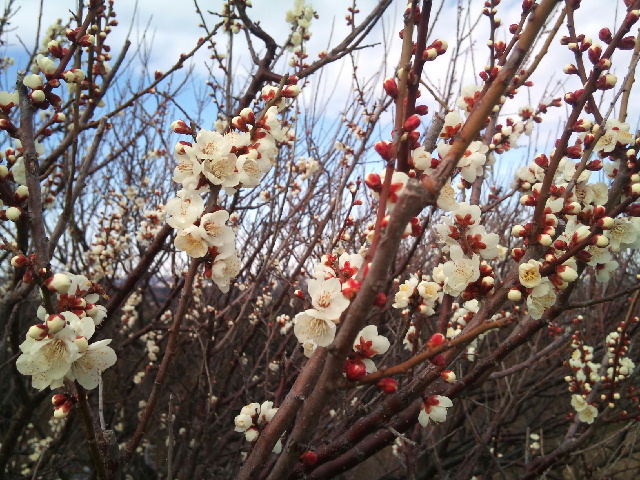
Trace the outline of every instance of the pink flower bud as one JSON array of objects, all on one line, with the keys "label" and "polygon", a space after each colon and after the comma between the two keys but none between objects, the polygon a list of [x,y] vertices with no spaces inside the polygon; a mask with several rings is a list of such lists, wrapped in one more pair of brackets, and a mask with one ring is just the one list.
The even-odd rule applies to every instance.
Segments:
[{"label": "pink flower bud", "polygon": [[571,282],[576,280],[578,276],[576,270],[569,266],[565,265],[560,265],[556,270],[557,275],[565,282]]},{"label": "pink flower bud", "polygon": [[602,76],[598,79],[596,84],[596,88],[600,90],[607,90],[613,88],[617,81],[617,77],[613,74],[609,73]]},{"label": "pink flower bud", "polygon": [[615,224],[615,223],[614,219],[608,216],[604,216],[606,217],[599,218],[597,223],[598,227],[599,227],[604,230],[608,230],[612,228]]},{"label": "pink flower bud", "polygon": [[300,87],[296,85],[289,85],[284,88],[281,93],[282,97],[287,98],[294,98],[298,96],[300,92]]},{"label": "pink flower bud", "polygon": [[434,48],[428,48],[423,51],[422,58],[422,60],[426,61],[430,61],[435,59],[436,57],[437,59],[438,54],[437,50]]},{"label": "pink flower bud", "polygon": [[55,41],[56,40],[51,40],[48,44],[47,46],[48,50],[52,55],[53,56],[57,58],[61,58],[64,56],[65,50],[60,46],[59,42]]},{"label": "pink flower bud", "polygon": [[608,70],[611,66],[612,62],[609,58],[603,58],[599,60],[595,66],[597,68],[604,71],[604,70]]},{"label": "pink flower bud", "polygon": [[578,70],[576,66],[572,64],[568,64],[563,67],[563,71],[564,73],[569,75],[578,73]]},{"label": "pink flower bud", "polygon": [[51,291],[55,291],[59,294],[63,294],[67,293],[71,285],[71,278],[67,275],[63,273],[58,273],[47,279],[45,282],[46,287]]},{"label": "pink flower bud", "polygon": [[30,97],[33,102],[36,103],[41,103],[45,101],[46,97],[44,91],[40,90],[34,90],[34,91],[30,93]]},{"label": "pink flower bud", "polygon": [[248,108],[244,108],[240,113],[240,117],[248,124],[254,124],[255,122],[255,115],[252,109]]},{"label": "pink flower bud", "polygon": [[20,208],[11,206],[13,207],[9,207],[3,212],[4,214],[5,219],[15,222],[16,221],[20,218],[22,214],[22,210]]}]

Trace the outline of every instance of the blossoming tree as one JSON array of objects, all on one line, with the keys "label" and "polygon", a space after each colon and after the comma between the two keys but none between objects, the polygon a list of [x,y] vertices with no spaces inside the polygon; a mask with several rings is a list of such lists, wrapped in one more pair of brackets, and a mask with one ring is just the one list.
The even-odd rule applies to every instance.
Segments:
[{"label": "blossoming tree", "polygon": [[[69,19],[56,21],[28,55],[2,59],[0,198],[1,357],[0,478],[331,478],[351,469],[374,478],[534,478],[553,471],[602,478],[639,459],[629,445],[638,435],[637,329],[640,169],[634,125],[634,75],[640,52],[636,34],[640,0],[613,1],[617,15],[583,16],[590,0],[472,1],[453,9],[448,1],[344,3],[346,25],[324,50],[312,52],[314,28],[323,20],[311,4],[297,0],[282,13],[288,27],[284,35],[259,17],[248,0],[223,1],[215,13],[194,2],[203,32],[166,72],[146,70],[150,53],[141,45],[132,53],[130,39],[112,56],[112,33],[119,28],[114,0],[81,1]],[[320,93],[340,75],[338,67],[351,70],[350,91],[334,93],[346,103],[338,109]],[[0,24],[0,39],[9,38],[18,2],[9,1]],[[399,39],[383,37],[394,9],[400,14]],[[389,65],[367,70],[366,54],[379,51]],[[205,51],[207,77],[191,69]],[[539,89],[557,65],[558,84]]]}]

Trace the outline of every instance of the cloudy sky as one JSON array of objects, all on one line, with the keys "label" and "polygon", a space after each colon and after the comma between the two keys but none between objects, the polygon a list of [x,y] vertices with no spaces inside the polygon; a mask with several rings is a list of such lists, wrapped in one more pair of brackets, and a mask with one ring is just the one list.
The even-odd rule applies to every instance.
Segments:
[{"label": "cloudy sky", "polygon": [[[138,46],[148,47],[147,67],[151,70],[166,71],[180,54],[192,49],[197,38],[204,35],[194,2],[161,0],[116,1],[119,26],[113,29],[108,42],[115,57],[128,35],[133,43],[132,54]],[[443,89],[451,81],[447,79],[448,63],[453,54],[457,30],[469,24],[476,25],[473,33],[464,39],[459,50],[465,55],[457,67],[452,90],[457,93],[462,85],[478,82],[477,73],[487,61],[488,18],[479,14],[483,1],[471,0],[472,15],[460,14],[457,2],[452,0],[436,1],[434,11],[440,13],[429,39],[441,38],[449,42],[450,50],[436,61],[427,64],[426,74],[429,82],[438,89]],[[400,41],[397,34],[402,24],[403,1],[395,1],[381,22],[372,33],[370,43],[375,45],[359,52],[356,57],[358,78],[364,82],[376,76],[380,79],[392,74],[398,59]],[[573,60],[572,54],[555,39],[550,52],[532,78],[535,87],[521,93],[512,107],[505,108],[504,114],[517,114],[517,106],[525,104],[537,105],[540,100],[557,96],[580,87],[577,77],[568,77],[562,73],[562,67]],[[338,43],[349,32],[344,17],[353,0],[316,0],[311,2],[321,18],[312,22],[312,37],[306,48],[311,59],[317,58],[317,53]],[[320,83],[313,79],[304,95],[308,102],[319,88],[322,93],[322,103],[327,106],[326,115],[339,115],[351,90],[352,63],[348,60],[329,66]],[[5,54],[16,58],[18,65],[23,66],[25,47],[33,48],[40,2],[35,0],[15,0],[19,10],[11,21],[13,30],[7,35]],[[623,17],[623,1],[584,0],[576,15],[577,31],[592,37],[597,43],[598,31],[607,25],[613,31]],[[279,42],[287,37],[289,28],[284,20],[286,10],[293,7],[293,1],[254,0],[250,15]],[[56,18],[67,20],[78,3],[68,0],[44,0],[41,36]],[[520,20],[521,0],[502,0],[498,13],[505,27],[498,32],[497,39],[509,40],[507,26]],[[191,61],[193,72],[190,79],[195,87],[203,90],[210,73],[209,51],[204,50]],[[540,139],[548,144],[552,143],[561,118],[567,114],[563,107],[552,112],[540,128]],[[242,36],[238,34],[234,60],[234,70],[239,77],[245,76],[251,65]],[[620,52],[614,59],[612,71],[618,75],[620,85],[626,73],[631,52]],[[222,1],[198,1],[208,25],[212,26],[220,19],[207,11],[220,11]],[[359,19],[363,18],[377,2],[373,0],[358,1]],[[422,99],[433,112],[438,110],[438,103],[425,91]],[[637,128],[637,109],[633,108],[629,119],[632,129]],[[610,90],[605,96],[602,109],[606,111],[613,94]],[[131,64],[131,72],[142,71],[139,61]],[[5,75],[3,88],[15,81]],[[282,61],[279,73],[287,73],[286,63]],[[568,33],[563,25],[560,35]],[[640,97],[634,95],[636,106]]]}]

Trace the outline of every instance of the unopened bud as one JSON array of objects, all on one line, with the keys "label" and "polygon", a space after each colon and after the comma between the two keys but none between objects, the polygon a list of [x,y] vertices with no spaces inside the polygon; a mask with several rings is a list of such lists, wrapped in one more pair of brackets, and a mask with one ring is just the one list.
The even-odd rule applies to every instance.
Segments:
[{"label": "unopened bud", "polygon": [[520,290],[516,288],[513,288],[509,290],[508,295],[508,299],[514,302],[519,302],[522,298],[522,294]]},{"label": "unopened bud", "polygon": [[66,326],[66,321],[65,317],[60,314],[50,314],[47,319],[47,326],[50,334],[55,334],[62,330]]},{"label": "unopened bud", "polygon": [[49,329],[46,324],[38,324],[30,327],[27,333],[29,337],[35,340],[42,340],[47,337],[49,333]]},{"label": "unopened bud", "polygon": [[47,288],[51,291],[55,291],[59,294],[63,294],[67,293],[71,285],[71,278],[67,274],[63,273],[59,273],[52,276],[46,280],[45,284]]}]

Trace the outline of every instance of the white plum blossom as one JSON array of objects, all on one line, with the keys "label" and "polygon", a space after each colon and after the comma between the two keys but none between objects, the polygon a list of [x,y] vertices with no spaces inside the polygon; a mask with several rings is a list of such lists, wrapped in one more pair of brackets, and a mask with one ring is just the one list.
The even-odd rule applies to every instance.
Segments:
[{"label": "white plum blossom", "polygon": [[419,281],[416,275],[412,274],[404,283],[400,285],[398,291],[395,295],[395,301],[392,306],[399,309],[408,307],[409,302],[411,297],[414,293]]},{"label": "white plum blossom", "polygon": [[78,381],[83,387],[89,390],[96,388],[99,383],[99,377],[103,371],[115,364],[117,357],[115,352],[112,348],[108,346],[112,339],[101,340],[89,345],[79,358],[72,363],[70,371],[67,375],[69,379]]},{"label": "white plum blossom", "polygon": [[326,318],[319,312],[313,308],[297,314],[294,319],[294,333],[300,343],[311,341],[318,346],[327,346],[334,341],[336,330],[336,324],[331,320]]},{"label": "white plum blossom", "polygon": [[174,244],[177,250],[186,252],[184,253],[193,258],[203,257],[208,252],[207,242],[204,236],[203,230],[198,226],[192,224],[181,230],[179,230],[174,240]]},{"label": "white plum blossom", "polygon": [[527,262],[519,265],[519,280],[522,285],[527,288],[533,288],[541,284],[542,278],[540,273],[540,269],[541,263],[538,261],[532,259]]},{"label": "white plum blossom", "polygon": [[456,209],[458,204],[455,199],[456,193],[454,189],[451,184],[450,180],[447,181],[440,191],[437,201],[437,206],[442,210],[448,212]]},{"label": "white plum blossom", "polygon": [[527,299],[527,305],[530,316],[535,319],[540,319],[542,316],[545,310],[555,304],[557,296],[549,279],[545,277],[536,287],[534,287]]},{"label": "white plum blossom", "polygon": [[448,397],[439,395],[434,395],[425,400],[419,414],[418,419],[419,423],[424,427],[428,426],[429,420],[439,423],[446,421],[447,409],[453,406],[452,402]]},{"label": "white plum blossom", "polygon": [[235,237],[232,228],[225,224],[229,218],[229,213],[225,210],[220,210],[215,212],[203,215],[200,222],[200,227],[203,231],[202,237],[210,247],[221,247],[228,244],[234,245]]},{"label": "white plum blossom", "polygon": [[614,226],[605,232],[605,234],[610,240],[610,249],[615,252],[619,250],[622,245],[628,244],[633,244],[636,240],[640,231],[640,223],[634,218],[623,217],[614,219]]},{"label": "white plum blossom", "polygon": [[337,322],[344,311],[349,306],[350,302],[342,293],[342,284],[338,278],[330,278],[326,280],[315,279],[308,281],[308,288],[312,303],[318,314],[332,321]]},{"label": "white plum blossom", "polygon": [[456,101],[456,106],[467,113],[469,113],[474,106],[475,102],[478,98],[481,91],[481,87],[473,84],[464,86],[461,90],[461,94]]},{"label": "white plum blossom", "polygon": [[594,148],[595,151],[602,151],[605,153],[609,153],[613,151],[617,144],[626,145],[633,141],[633,135],[629,132],[630,128],[629,124],[613,119],[609,119],[606,123],[605,128],[605,132],[598,140]]},{"label": "white plum blossom", "polygon": [[191,189],[182,189],[177,193],[178,197],[168,201],[165,208],[166,214],[170,215],[166,220],[169,225],[176,229],[183,229],[193,224],[200,216],[204,209],[204,201],[200,194]]},{"label": "white plum blossom", "polygon": [[384,336],[378,334],[377,326],[373,325],[369,325],[361,330],[357,336],[356,342],[354,342],[354,349],[361,352],[367,357],[379,354],[384,354],[390,347],[390,341]]},{"label": "white plum blossom", "polygon": [[216,257],[211,267],[211,270],[209,278],[214,281],[218,287],[223,293],[228,293],[230,286],[230,281],[240,272],[241,266],[240,260],[235,253],[227,256],[221,254]]},{"label": "white plum blossom", "polygon": [[[442,279],[444,284],[443,288],[445,293],[456,296],[464,291],[468,285],[476,281],[480,276],[480,258],[477,254],[473,254],[472,258],[469,258],[464,255],[462,248],[457,245],[453,245],[450,249],[451,260],[438,266],[434,271],[434,279],[438,280]],[[436,278],[436,271],[437,273],[440,278]]]},{"label": "white plum blossom", "polygon": [[74,342],[77,335],[71,328],[64,328],[57,333],[40,340],[36,340],[28,336],[24,342],[19,346],[22,353],[16,362],[16,368],[22,375],[31,375],[34,388],[42,390],[48,386],[55,388],[61,385],[64,378],[70,370],[73,363],[79,356],[78,346]]}]

